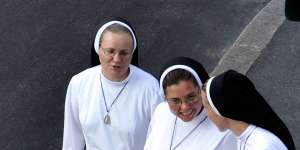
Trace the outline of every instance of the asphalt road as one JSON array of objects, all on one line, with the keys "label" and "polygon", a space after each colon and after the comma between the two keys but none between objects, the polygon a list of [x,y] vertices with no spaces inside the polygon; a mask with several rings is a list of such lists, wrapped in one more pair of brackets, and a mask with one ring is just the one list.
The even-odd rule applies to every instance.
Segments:
[{"label": "asphalt road", "polygon": [[[157,77],[160,67],[168,59],[177,56],[188,56],[200,60],[209,71],[213,70],[224,53],[233,43],[244,28],[252,19],[270,0],[249,0],[213,1],[209,0],[171,1],[142,1],[138,0],[126,1],[119,0],[111,1],[104,1],[88,0],[84,1],[74,0],[64,0],[50,1],[40,0],[36,1],[23,0],[2,1],[0,8],[0,71],[0,128],[0,146],[2,150],[54,150],[61,148],[63,125],[64,100],[67,84],[72,76],[90,66],[90,49],[96,30],[103,21],[112,16],[126,17],[136,28],[140,45],[139,60],[141,67]],[[257,75],[257,70],[261,69],[261,65],[268,65],[268,62],[264,63],[264,58],[259,63],[254,65],[249,75],[258,81],[264,77]],[[290,93],[291,100],[285,103],[296,109],[296,94]],[[270,89],[268,84],[257,85],[264,90]],[[298,113],[295,109],[295,115],[287,114],[285,119],[289,120]],[[288,112],[286,106],[280,114],[284,116]],[[297,84],[289,80],[292,84],[294,91]],[[274,106],[282,104],[274,100]],[[278,88],[283,88],[282,84],[277,84]],[[290,124],[291,129],[297,124]],[[297,78],[292,73],[290,77]],[[299,133],[299,129],[294,131]],[[269,91],[266,95],[273,92]]]},{"label": "asphalt road", "polygon": [[268,100],[269,103],[284,121],[288,127],[294,139],[297,149],[300,149],[300,130],[299,126],[300,122],[300,110],[299,112],[300,104],[299,98],[300,96],[300,50],[299,52],[300,45],[299,41],[300,37],[300,22],[295,22],[285,21],[279,28],[276,32],[271,41],[268,45],[262,52],[260,56],[252,66],[248,72],[247,75],[255,82],[256,86],[264,97]]}]

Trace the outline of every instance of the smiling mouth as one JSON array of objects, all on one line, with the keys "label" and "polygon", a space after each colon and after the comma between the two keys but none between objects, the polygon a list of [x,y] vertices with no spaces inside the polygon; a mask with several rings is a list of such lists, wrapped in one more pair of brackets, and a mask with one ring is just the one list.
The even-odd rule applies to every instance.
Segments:
[{"label": "smiling mouth", "polygon": [[179,112],[180,115],[187,116],[191,115],[193,112],[193,110],[189,110],[191,111],[183,112]]}]

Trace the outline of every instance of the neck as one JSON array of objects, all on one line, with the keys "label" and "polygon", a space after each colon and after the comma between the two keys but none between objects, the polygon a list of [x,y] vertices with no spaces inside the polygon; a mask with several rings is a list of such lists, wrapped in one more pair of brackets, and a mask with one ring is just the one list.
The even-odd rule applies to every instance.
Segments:
[{"label": "neck", "polygon": [[113,77],[108,74],[103,70],[102,69],[102,73],[105,77],[106,78],[111,81],[114,82],[120,82],[127,78],[129,74],[130,70],[129,67],[127,71],[125,71],[127,72],[122,75],[118,77]]},{"label": "neck", "polygon": [[229,127],[232,132],[237,136],[239,136],[246,130],[249,125],[248,123],[241,121],[233,120],[231,119],[227,122],[229,122]]}]

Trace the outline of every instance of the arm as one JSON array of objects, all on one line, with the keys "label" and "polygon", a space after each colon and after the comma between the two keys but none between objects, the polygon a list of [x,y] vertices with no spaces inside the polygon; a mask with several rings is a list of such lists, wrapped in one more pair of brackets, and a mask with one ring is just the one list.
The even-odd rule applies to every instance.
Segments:
[{"label": "arm", "polygon": [[78,93],[77,88],[78,90],[78,85],[76,85],[74,77],[71,80],[67,90],[66,98],[65,103],[65,110],[64,123],[63,142],[63,150],[83,150],[85,145],[84,137],[79,118],[78,103],[77,95],[76,94]]}]

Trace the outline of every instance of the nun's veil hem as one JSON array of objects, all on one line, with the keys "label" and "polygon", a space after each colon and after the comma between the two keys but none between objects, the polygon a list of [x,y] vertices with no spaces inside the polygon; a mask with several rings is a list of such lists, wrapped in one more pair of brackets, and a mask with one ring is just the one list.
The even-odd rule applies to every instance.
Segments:
[{"label": "nun's veil hem", "polygon": [[289,150],[295,150],[295,146],[291,135],[287,127],[257,90],[252,82],[244,75],[237,72],[233,70],[229,70],[213,78],[210,84],[210,89],[206,89],[210,94],[213,104],[222,116],[232,119],[245,122],[251,124],[258,126],[267,130],[274,134],[286,145]]}]

